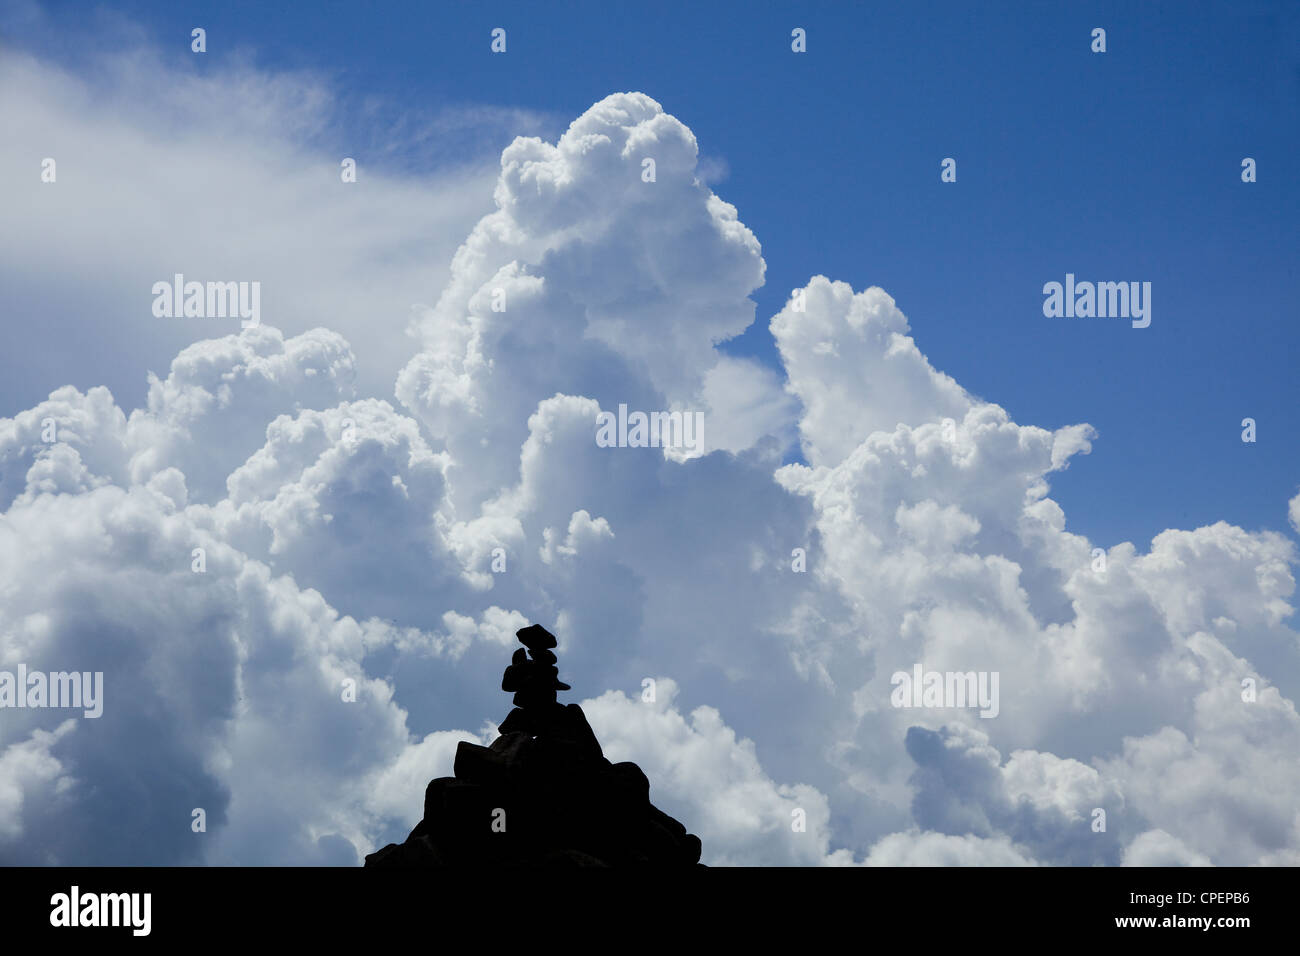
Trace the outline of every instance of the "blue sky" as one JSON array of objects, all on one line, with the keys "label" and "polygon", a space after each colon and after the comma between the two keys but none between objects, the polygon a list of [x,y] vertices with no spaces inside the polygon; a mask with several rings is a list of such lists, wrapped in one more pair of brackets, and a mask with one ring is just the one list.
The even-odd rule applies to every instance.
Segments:
[{"label": "blue sky", "polygon": [[[172,42],[177,66],[211,72],[224,70],[235,50],[267,69],[311,69],[332,76],[344,92],[384,102],[390,119],[404,107],[496,106],[531,109],[551,118],[550,139],[591,103],[616,90],[646,91],[696,132],[703,156],[726,165],[716,188],[762,241],[768,281],[755,293],[757,322],[726,350],[777,362],[767,323],[791,290],[818,272],[860,288],[877,283],[895,298],[933,365],[1020,420],[1049,427],[1089,421],[1100,433],[1092,453],[1051,481],[1074,529],[1106,545],[1223,519],[1248,528],[1285,529],[1285,503],[1300,483],[1300,424],[1293,368],[1298,341],[1300,188],[1288,165],[1300,151],[1296,8],[1282,3],[948,4],[498,4],[283,5],[237,2],[198,6],[127,2],[112,6],[160,47]],[[1078,279],[1151,281],[1154,322],[1142,331],[1120,321],[1044,319],[1041,286],[1071,271]],[[15,28],[9,34],[70,64],[96,18],[82,4],[51,3],[51,14],[76,19],[61,36]],[[414,170],[457,160],[457,154],[426,144],[372,161]],[[339,147],[354,152],[374,134],[371,117],[359,109],[338,129]],[[194,24],[207,28],[210,54],[196,59],[182,40]],[[489,31],[508,29],[508,55],[488,54]],[[808,30],[808,54],[792,54],[788,34],[795,25]],[[950,155],[959,161],[956,184],[939,183],[939,162]],[[1240,161],[1248,155],[1258,162],[1258,182],[1240,182]],[[1107,53],[1090,52],[1090,30],[1107,29]],[[1240,441],[1243,417],[1257,419],[1258,442]]]}]

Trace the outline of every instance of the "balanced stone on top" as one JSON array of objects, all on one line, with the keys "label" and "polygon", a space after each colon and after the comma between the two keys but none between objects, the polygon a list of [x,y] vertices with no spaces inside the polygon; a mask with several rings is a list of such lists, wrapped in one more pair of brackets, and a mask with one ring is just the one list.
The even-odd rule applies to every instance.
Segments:
[{"label": "balanced stone on top", "polygon": [[516,632],[517,639],[531,651],[549,649],[557,646],[557,638],[541,625],[534,624],[521,629]]}]

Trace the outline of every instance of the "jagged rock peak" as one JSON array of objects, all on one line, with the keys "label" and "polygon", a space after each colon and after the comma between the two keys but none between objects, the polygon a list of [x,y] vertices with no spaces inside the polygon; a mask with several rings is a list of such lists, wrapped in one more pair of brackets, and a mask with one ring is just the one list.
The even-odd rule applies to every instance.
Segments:
[{"label": "jagged rock peak", "polygon": [[454,762],[454,776],[432,779],[425,792],[424,815],[403,844],[391,844],[366,857],[366,867],[444,867],[492,864],[533,866],[632,865],[685,866],[699,863],[701,841],[649,801],[650,781],[634,762],[610,763],[578,704],[559,705],[555,692],[571,688],[558,680],[555,636],[539,625],[529,625],[516,633],[529,652],[517,649],[502,679],[502,690],[514,693],[514,707],[498,727],[502,734],[487,747],[461,741]]}]

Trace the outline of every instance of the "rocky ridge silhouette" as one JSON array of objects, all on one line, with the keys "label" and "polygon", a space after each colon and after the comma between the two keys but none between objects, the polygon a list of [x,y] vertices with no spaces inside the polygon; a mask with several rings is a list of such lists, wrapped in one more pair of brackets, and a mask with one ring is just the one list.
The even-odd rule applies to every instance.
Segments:
[{"label": "rocky ridge silhouette", "polygon": [[648,778],[634,762],[609,762],[579,705],[557,703],[556,692],[571,688],[559,680],[554,635],[535,623],[516,632],[521,643],[503,677],[502,690],[514,693],[514,708],[499,725],[500,735],[488,748],[461,741],[454,761],[454,776],[432,779],[425,792],[424,816],[402,844],[389,844],[366,857],[366,867],[543,866],[691,866],[699,863],[702,843],[679,822],[650,803]]}]

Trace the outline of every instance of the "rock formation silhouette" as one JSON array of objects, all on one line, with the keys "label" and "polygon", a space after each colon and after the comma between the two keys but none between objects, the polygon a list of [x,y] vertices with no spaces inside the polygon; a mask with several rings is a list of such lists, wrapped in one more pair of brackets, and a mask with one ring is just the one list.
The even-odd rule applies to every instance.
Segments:
[{"label": "rock formation silhouette", "polygon": [[490,865],[555,866],[689,866],[699,863],[701,840],[650,802],[648,778],[634,762],[610,763],[579,705],[557,703],[557,691],[571,689],[558,679],[555,636],[536,623],[516,632],[521,644],[503,675],[502,690],[514,693],[514,707],[499,726],[501,734],[488,748],[461,741],[454,761],[454,776],[432,779],[425,792],[424,816],[402,844],[390,844],[366,857],[367,867],[446,867]]}]

